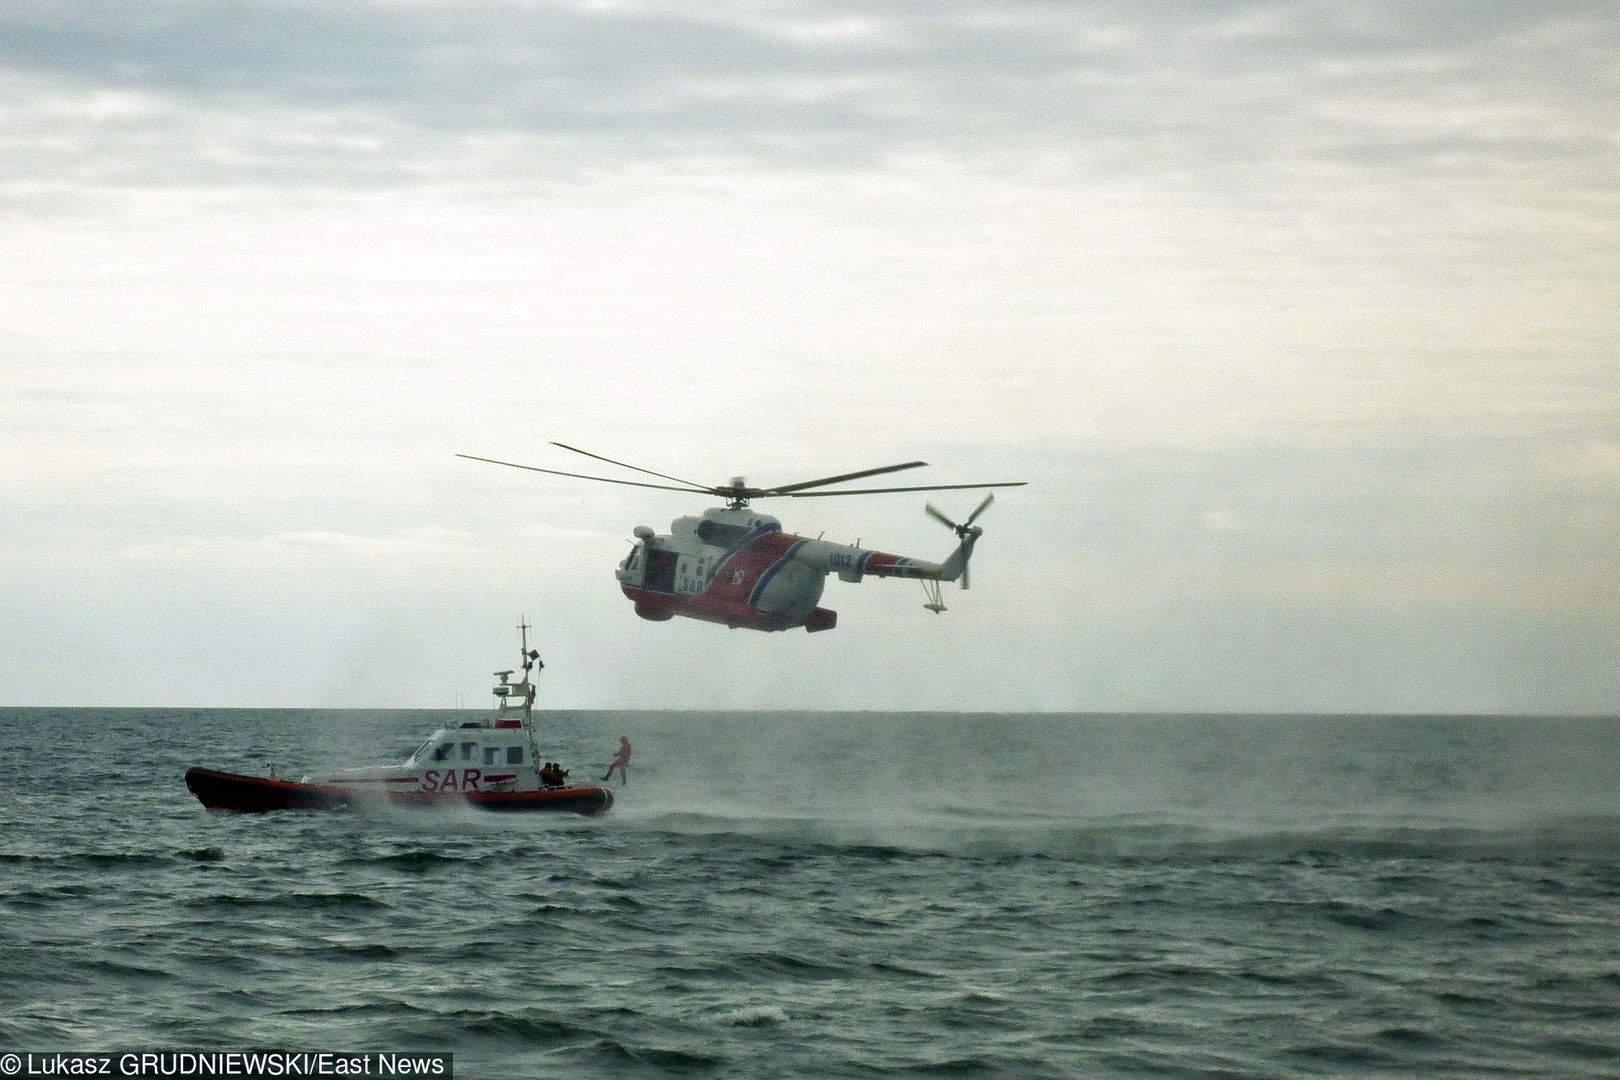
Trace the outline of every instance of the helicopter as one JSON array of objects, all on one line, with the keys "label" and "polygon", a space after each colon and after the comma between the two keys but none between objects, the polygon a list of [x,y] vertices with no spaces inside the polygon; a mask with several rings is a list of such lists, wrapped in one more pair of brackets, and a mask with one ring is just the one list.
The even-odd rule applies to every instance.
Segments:
[{"label": "helicopter", "polygon": [[582,474],[463,454],[461,458],[554,475],[615,484],[711,495],[726,501],[724,506],[705,509],[700,516],[675,518],[668,534],[658,534],[646,524],[633,528],[634,544],[614,574],[638,616],[649,621],[666,621],[679,616],[751,630],[778,631],[803,627],[808,633],[829,630],[837,625],[837,612],[818,606],[828,574],[853,583],[866,576],[908,578],[923,582],[927,609],[937,614],[945,610],[939,582],[959,581],[963,589],[969,586],[968,563],[983,529],[974,523],[995,499],[992,491],[960,524],[929,504],[924,511],[957,534],[959,546],[940,564],[782,532],[780,520],[750,508],[754,499],[797,498],[1024,486],[1024,481],[822,490],[829,485],[926,466],[925,461],[913,461],[770,487],[749,486],[744,477],[734,477],[729,484],[704,485],[555,442],[553,446],[636,472],[670,481],[679,486]]}]

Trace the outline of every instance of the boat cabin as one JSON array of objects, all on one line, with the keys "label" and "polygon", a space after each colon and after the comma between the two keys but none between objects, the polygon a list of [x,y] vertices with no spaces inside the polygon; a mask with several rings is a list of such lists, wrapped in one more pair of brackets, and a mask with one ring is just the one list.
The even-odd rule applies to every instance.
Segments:
[{"label": "boat cabin", "polygon": [[522,623],[522,675],[514,681],[514,669],[494,673],[498,683],[493,689],[496,711],[437,729],[401,764],[350,769],[304,780],[332,784],[375,785],[394,793],[424,793],[533,791],[545,786],[541,779],[539,750],[533,740],[531,719],[536,690],[531,675],[544,665],[526,643],[527,623]]},{"label": "boat cabin", "polygon": [[533,764],[532,747],[529,742],[527,730],[521,727],[497,728],[470,723],[457,728],[442,728],[435,732],[406,760],[405,765],[446,768],[470,765],[494,766],[499,765],[525,766]]}]

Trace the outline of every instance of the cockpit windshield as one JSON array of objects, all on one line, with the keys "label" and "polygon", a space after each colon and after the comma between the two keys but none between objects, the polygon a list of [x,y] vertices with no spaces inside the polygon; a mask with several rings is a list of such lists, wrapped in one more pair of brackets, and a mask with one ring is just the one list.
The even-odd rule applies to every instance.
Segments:
[{"label": "cockpit windshield", "polygon": [[426,755],[434,744],[436,735],[430,737],[407,758],[405,764],[415,764]]}]

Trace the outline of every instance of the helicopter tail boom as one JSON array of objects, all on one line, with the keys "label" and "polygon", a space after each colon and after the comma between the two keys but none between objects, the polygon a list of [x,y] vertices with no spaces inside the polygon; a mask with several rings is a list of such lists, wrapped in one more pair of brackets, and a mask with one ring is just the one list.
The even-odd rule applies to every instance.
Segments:
[{"label": "helicopter tail boom", "polygon": [[872,553],[875,557],[867,561],[863,571],[867,574],[934,581],[956,581],[965,577],[972,552],[980,531],[976,529],[963,537],[957,547],[942,564]]},{"label": "helicopter tail boom", "polygon": [[925,508],[926,512],[956,533],[959,539],[958,546],[942,564],[907,558],[861,548],[818,541],[805,541],[794,553],[797,559],[824,573],[837,573],[842,581],[857,582],[867,575],[919,579],[926,581],[959,581],[964,589],[969,587],[968,567],[976,542],[983,534],[983,528],[973,523],[994,500],[993,494],[988,494],[967,519],[959,525],[930,504]]},{"label": "helicopter tail boom", "polygon": [[954,581],[961,575],[971,554],[973,539],[965,539],[943,564],[900,556],[874,550],[820,541],[804,541],[794,554],[794,558],[820,572],[836,574],[843,581],[855,583],[867,576]]},{"label": "helicopter tail boom", "polygon": [[947,559],[941,568],[938,580],[953,581],[964,578],[973,549],[979,533],[975,531],[963,537],[957,548]]}]

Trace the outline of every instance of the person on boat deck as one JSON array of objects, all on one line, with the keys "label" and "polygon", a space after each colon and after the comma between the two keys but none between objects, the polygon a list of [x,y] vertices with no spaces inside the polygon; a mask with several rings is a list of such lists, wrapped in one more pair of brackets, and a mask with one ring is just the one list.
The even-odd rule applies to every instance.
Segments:
[{"label": "person on boat deck", "polygon": [[632,747],[626,736],[620,735],[618,750],[602,780],[606,782],[610,779],[616,768],[620,772],[621,784],[627,783],[627,765],[631,757]]}]

